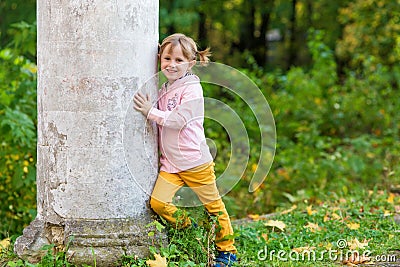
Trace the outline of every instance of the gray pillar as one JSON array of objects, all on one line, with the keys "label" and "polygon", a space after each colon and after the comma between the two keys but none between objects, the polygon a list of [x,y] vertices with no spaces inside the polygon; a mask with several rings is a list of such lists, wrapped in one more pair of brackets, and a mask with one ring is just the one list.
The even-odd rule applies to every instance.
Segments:
[{"label": "gray pillar", "polygon": [[[79,0],[75,1],[51,0],[37,0],[38,43],[38,132],[37,191],[37,217],[17,240],[15,247],[17,254],[34,262],[40,258],[40,247],[51,242],[62,247],[71,239],[69,254],[73,262],[93,264],[93,255],[98,266],[109,266],[124,253],[144,256],[148,253],[147,225],[152,219],[148,203],[148,195],[157,175],[157,149],[156,128],[152,125],[147,125],[142,115],[137,112],[130,112],[133,93],[151,76],[156,72],[156,64],[158,33],[158,0]],[[135,169],[141,175],[135,178]],[[126,151],[126,142],[130,147]],[[156,90],[156,85],[149,90]]]}]

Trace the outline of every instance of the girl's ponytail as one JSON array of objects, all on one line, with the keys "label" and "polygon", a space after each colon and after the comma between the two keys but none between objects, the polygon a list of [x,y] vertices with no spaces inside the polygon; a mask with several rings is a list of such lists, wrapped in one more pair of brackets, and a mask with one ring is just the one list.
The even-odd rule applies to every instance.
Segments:
[{"label": "girl's ponytail", "polygon": [[197,51],[198,57],[199,55],[200,64],[203,65],[203,66],[208,64],[210,60],[209,61],[209,57],[210,57],[212,53],[211,54],[210,49],[208,46],[205,50],[201,51]]}]

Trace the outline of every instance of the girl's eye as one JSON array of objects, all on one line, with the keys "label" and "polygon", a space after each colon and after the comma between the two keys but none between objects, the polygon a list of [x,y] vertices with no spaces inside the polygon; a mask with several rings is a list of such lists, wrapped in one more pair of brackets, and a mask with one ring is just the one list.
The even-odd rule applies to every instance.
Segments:
[{"label": "girl's eye", "polygon": [[183,60],[181,59],[176,59],[177,62],[183,62]]},{"label": "girl's eye", "polygon": [[165,60],[170,60],[170,57],[164,57]]}]

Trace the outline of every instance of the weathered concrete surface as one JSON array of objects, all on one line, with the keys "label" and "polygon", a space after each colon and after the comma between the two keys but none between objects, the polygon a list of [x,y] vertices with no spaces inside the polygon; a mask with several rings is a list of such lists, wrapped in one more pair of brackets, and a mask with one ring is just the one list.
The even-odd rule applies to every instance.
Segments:
[{"label": "weathered concrete surface", "polygon": [[[134,92],[151,76],[156,72],[156,62],[158,35],[158,0],[120,0],[116,1],[94,0],[54,1],[50,0],[37,0],[38,43],[38,127],[37,198],[38,216],[16,242],[15,251],[21,256],[33,261],[39,257],[34,255],[42,245],[50,243],[65,245],[69,237],[77,235],[80,241],[74,241],[69,245],[72,252],[76,246],[76,256],[71,254],[71,259],[81,263],[86,258],[92,261],[92,251],[83,248],[97,247],[93,250],[104,266],[108,266],[107,255],[119,256],[122,250],[144,256],[145,240],[125,237],[119,243],[115,237],[126,234],[132,236],[147,236],[147,230],[143,226],[151,220],[150,209],[146,206],[151,188],[157,176],[157,146],[156,129],[154,125],[147,125],[142,115],[129,109],[129,118],[134,126],[125,129],[124,123]],[[134,155],[125,155],[124,144],[135,145]],[[140,177],[135,177],[130,171],[140,170]],[[148,89],[154,94],[157,87]],[[138,179],[145,182],[138,186]],[[96,227],[96,233],[88,225]],[[96,245],[101,243],[103,249]]]},{"label": "weathered concrete surface", "polygon": [[151,230],[157,232],[154,228],[146,228],[145,234],[143,225],[149,224],[150,217],[142,216],[135,220],[127,219],[88,220],[67,220],[65,226],[65,236],[67,241],[72,240],[73,247],[68,250],[67,257],[73,259],[75,263],[93,265],[95,260],[97,266],[116,266],[122,255],[140,255],[138,256],[148,255],[149,246],[152,242],[156,244],[161,240],[165,241],[164,237],[159,234],[154,237],[148,237],[147,232]]}]

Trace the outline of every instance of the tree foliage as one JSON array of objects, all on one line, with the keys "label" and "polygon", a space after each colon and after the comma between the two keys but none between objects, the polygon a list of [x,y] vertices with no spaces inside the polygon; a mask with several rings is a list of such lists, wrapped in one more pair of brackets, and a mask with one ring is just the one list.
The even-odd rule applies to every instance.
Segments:
[{"label": "tree foliage", "polygon": [[351,66],[356,67],[362,65],[368,61],[373,61],[373,68],[378,64],[389,66],[399,65],[400,61],[400,9],[398,0],[381,0],[377,1],[369,0],[357,0],[345,7],[341,8],[339,18],[340,22],[344,27],[343,36],[338,42],[337,49],[337,53],[340,58]]},{"label": "tree foliage", "polygon": [[24,41],[34,38],[36,31],[27,31],[32,35],[19,39],[26,28],[35,29],[35,26],[23,23],[18,25],[10,31],[15,33],[14,43],[8,48],[0,48],[0,137],[0,200],[2,204],[0,208],[0,236],[3,237],[21,231],[24,225],[30,222],[35,215],[36,195],[35,183],[36,179],[35,171],[36,155],[36,83],[36,65],[22,54],[33,52],[25,49],[30,45],[28,41],[25,45]]},{"label": "tree foliage", "polygon": [[12,24],[22,22],[20,21],[25,21],[30,24],[34,22],[36,18],[36,0],[2,0],[0,3],[0,47],[3,47],[13,41],[15,35],[15,31],[11,26]]}]

